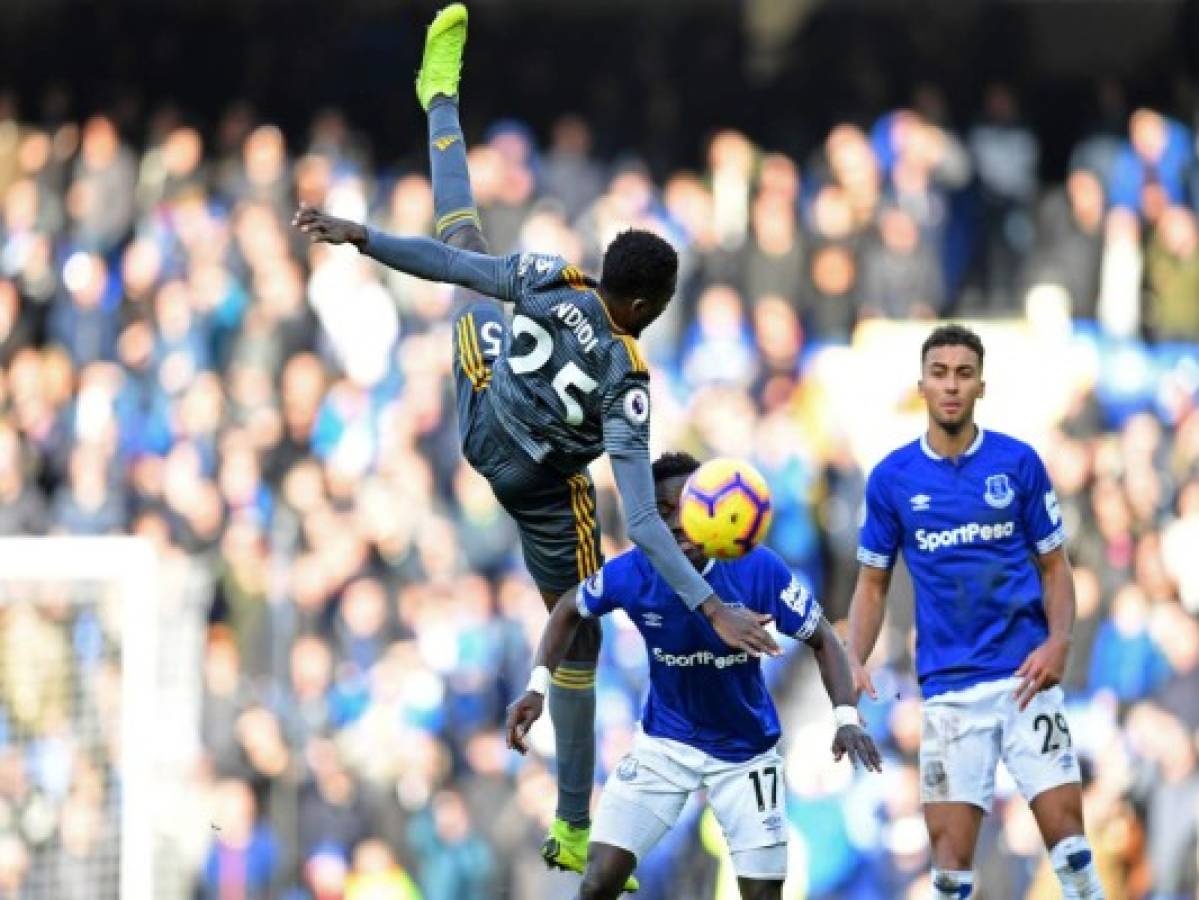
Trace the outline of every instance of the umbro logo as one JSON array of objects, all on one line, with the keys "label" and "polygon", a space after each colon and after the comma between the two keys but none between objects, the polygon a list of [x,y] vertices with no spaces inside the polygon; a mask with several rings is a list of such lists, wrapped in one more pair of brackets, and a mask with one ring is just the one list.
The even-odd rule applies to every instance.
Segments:
[{"label": "umbro logo", "polygon": [[438,150],[443,152],[459,140],[458,135],[448,135],[436,139],[433,142],[434,147]]},{"label": "umbro logo", "polygon": [[661,627],[662,621],[662,617],[660,614],[653,612],[648,612],[643,615],[643,621],[646,627],[651,627],[656,628]]},{"label": "umbro logo", "polygon": [[930,508],[931,498],[929,495],[921,493],[913,496],[910,499],[911,507],[913,512],[919,512],[926,511]]}]

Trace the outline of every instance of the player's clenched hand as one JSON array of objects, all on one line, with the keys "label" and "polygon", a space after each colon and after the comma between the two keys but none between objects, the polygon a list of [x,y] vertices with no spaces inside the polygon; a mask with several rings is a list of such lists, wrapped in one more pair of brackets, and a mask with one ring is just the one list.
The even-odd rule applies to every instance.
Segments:
[{"label": "player's clenched hand", "polygon": [[881,772],[881,756],[874,742],[860,725],[842,725],[836,732],[832,746],[832,752],[835,760],[839,761],[847,753],[852,761],[859,764],[869,771]]},{"label": "player's clenched hand", "polygon": [[509,706],[506,726],[508,747],[522,754],[528,752],[525,737],[530,728],[543,715],[544,697],[535,691],[527,691],[523,696]]},{"label": "player's clenched hand", "polygon": [[731,648],[746,651],[755,655],[765,654],[775,656],[781,652],[777,644],[764,627],[772,621],[771,615],[758,613],[743,607],[731,607],[714,598],[710,598],[701,608],[719,637]]},{"label": "player's clenched hand", "polygon": [[856,660],[851,651],[849,658],[851,672],[855,694],[855,702],[864,691],[873,701],[878,699],[877,690],[873,684],[871,677],[864,665]]},{"label": "player's clenched hand", "polygon": [[1015,674],[1021,680],[1015,694],[1019,710],[1023,711],[1038,692],[1058,685],[1063,677],[1069,650],[1069,640],[1052,634],[1045,642],[1028,655]]},{"label": "player's clenched hand", "polygon": [[293,218],[292,225],[315,241],[337,244],[350,243],[360,246],[367,241],[366,229],[361,224],[329,215],[311,207],[301,206]]}]

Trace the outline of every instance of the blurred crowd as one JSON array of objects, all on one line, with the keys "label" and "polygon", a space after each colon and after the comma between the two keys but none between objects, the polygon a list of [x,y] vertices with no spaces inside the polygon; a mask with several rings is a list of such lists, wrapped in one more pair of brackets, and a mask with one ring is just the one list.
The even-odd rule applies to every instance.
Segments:
[{"label": "blurred crowd", "polygon": [[[207,593],[196,788],[206,805],[202,840],[183,859],[198,898],[345,900],[565,897],[570,879],[544,870],[535,850],[554,809],[552,742],[542,733],[529,760],[505,751],[499,725],[522,685],[545,612],[520,563],[515,531],[484,482],[460,460],[449,376],[451,290],[386,270],[348,248],[309,247],[286,223],[301,202],[402,235],[429,234],[433,208],[426,172],[372,159],[369,143],[335,111],[322,111],[299,141],[237,105],[207,134],[165,109],[139,133],[122,133],[112,118],[37,123],[0,107],[0,534],[142,534]],[[1199,790],[1199,248],[1199,170],[1191,131],[1148,108],[1112,115],[1081,136],[1064,184],[1041,179],[1038,143],[1008,87],[990,87],[976,120],[955,131],[929,95],[866,126],[839,124],[809,159],[768,152],[735,131],[712,136],[705,171],[677,171],[658,184],[634,155],[597,159],[587,122],[567,115],[542,142],[518,121],[499,121],[470,141],[471,180],[493,250],[556,252],[594,272],[604,245],[622,227],[650,227],[670,237],[682,254],[679,296],[642,342],[654,368],[655,448],[750,455],[769,477],[778,506],[769,542],[825,596],[830,619],[845,615],[864,473],[847,442],[804,427],[822,416],[807,373],[823,349],[845,345],[864,319],[1021,318],[1051,310],[1113,347],[1192,360],[1180,394],[1115,405],[1085,389],[1042,447],[1068,519],[1080,614],[1068,678],[1075,741],[1086,768],[1087,818],[1111,897],[1195,898]],[[22,668],[52,656],[79,686],[111,674],[115,638],[66,604],[9,602],[0,616],[0,898],[110,896],[116,800],[113,741],[81,737],[83,689],[31,693]],[[828,758],[826,717],[808,658],[793,648],[769,673],[785,709],[796,897],[922,897],[930,857],[918,806],[919,718],[902,589],[877,661],[891,701],[863,708],[889,759],[883,777],[859,776]],[[1034,824],[1007,784],[979,848],[983,898],[1054,896]],[[598,679],[599,781],[629,745],[646,673],[641,641],[626,621],[610,621]],[[729,873],[709,821],[695,810],[642,868],[647,898],[711,897]],[[611,473],[596,466],[606,553],[625,546]]]}]

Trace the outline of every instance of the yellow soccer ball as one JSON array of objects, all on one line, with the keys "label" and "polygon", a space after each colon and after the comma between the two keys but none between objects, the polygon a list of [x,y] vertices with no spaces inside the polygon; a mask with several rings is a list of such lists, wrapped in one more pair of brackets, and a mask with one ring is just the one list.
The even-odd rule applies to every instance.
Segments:
[{"label": "yellow soccer ball", "polygon": [[760,472],[745,460],[731,458],[718,458],[705,463],[691,475],[684,487],[680,501],[680,522],[687,537],[709,558],[734,559],[745,555],[759,543],[769,530],[773,514],[769,487]]}]

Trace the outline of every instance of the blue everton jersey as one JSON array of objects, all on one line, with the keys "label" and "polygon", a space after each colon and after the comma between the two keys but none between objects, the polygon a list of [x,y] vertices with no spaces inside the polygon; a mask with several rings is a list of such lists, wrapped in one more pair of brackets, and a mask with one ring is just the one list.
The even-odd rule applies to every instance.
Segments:
[{"label": "blue everton jersey", "polygon": [[[779,740],[780,725],[757,659],[745,652],[732,650],[722,641],[702,614],[690,611],[637,548],[610,561],[580,586],[577,595],[578,612],[585,617],[601,616],[618,608],[624,609],[644,637],[649,655],[650,689],[641,724],[647,734],[686,743],[724,761],[741,762],[767,751]],[[772,615],[780,632],[804,641],[814,633],[822,617],[822,608],[773,551],[759,547],[737,561],[710,561],[703,573],[713,590],[727,602]]]},{"label": "blue everton jersey", "polygon": [[956,462],[936,455],[924,437],[889,454],[871,473],[867,482],[865,519],[861,529],[858,558],[864,565],[888,569],[901,551],[915,584],[916,670],[925,697],[1012,676],[1027,655],[1047,638],[1048,629],[1042,601],[1042,586],[1034,555],[1051,552],[1065,541],[1058,501],[1041,460],[1029,446],[1002,433],[980,431],[977,440]]}]

